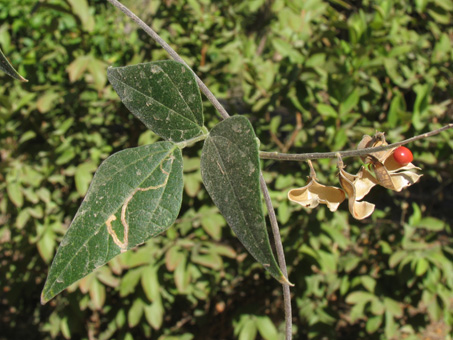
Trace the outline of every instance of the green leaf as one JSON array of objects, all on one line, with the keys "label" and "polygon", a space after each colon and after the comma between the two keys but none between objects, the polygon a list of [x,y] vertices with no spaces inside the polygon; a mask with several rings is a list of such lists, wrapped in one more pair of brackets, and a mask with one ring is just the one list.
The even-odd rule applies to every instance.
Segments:
[{"label": "green leaf", "polygon": [[338,116],[338,114],[332,106],[324,104],[318,104],[316,108],[317,108],[317,110],[320,114],[322,116],[326,118],[337,118]]},{"label": "green leaf", "polygon": [[23,209],[18,213],[15,224],[18,229],[23,229],[23,228],[26,224],[30,218],[30,213],[28,209]]},{"label": "green leaf", "polygon": [[100,268],[96,271],[96,275],[97,279],[105,285],[115,288],[119,286],[120,282],[121,282],[120,279],[114,276],[109,266],[105,266]]},{"label": "green leaf", "polygon": [[133,303],[131,307],[128,312],[128,324],[129,328],[132,328],[138,325],[143,314],[144,310],[144,306],[145,306],[143,302],[140,298],[137,298]]},{"label": "green leaf", "polygon": [[282,201],[278,207],[278,217],[279,221],[283,224],[286,224],[289,220],[291,216],[292,211],[290,210],[286,201]]},{"label": "green leaf", "polygon": [[445,224],[443,221],[433,217],[426,217],[422,219],[414,226],[417,228],[423,228],[432,231],[441,231],[445,228]]},{"label": "green leaf", "polygon": [[145,316],[147,321],[154,329],[159,330],[161,327],[163,322],[163,318],[165,310],[164,309],[161,300],[157,300],[151,304],[144,307]]},{"label": "green leaf", "polygon": [[377,298],[371,301],[370,309],[373,314],[376,315],[380,315],[384,314],[385,310],[385,307],[383,303]]},{"label": "green leaf", "polygon": [[393,314],[387,311],[385,314],[385,335],[387,339],[393,338],[398,328],[398,326],[395,322]]},{"label": "green leaf", "polygon": [[97,59],[93,57],[92,59],[87,66],[88,71],[92,77],[91,81],[96,89],[100,91],[105,87],[107,79],[106,74],[106,72],[107,64],[102,61]]},{"label": "green leaf", "polygon": [[91,283],[89,291],[91,302],[92,302],[95,309],[98,310],[102,309],[103,306],[105,302],[106,297],[105,286],[103,285],[95,278]]},{"label": "green leaf", "polygon": [[202,104],[199,89],[191,70],[182,64],[175,61],[168,60],[115,68],[109,68],[107,72],[108,79],[126,107],[151,130],[165,139],[177,142],[184,141],[202,134],[203,120]]},{"label": "green leaf", "polygon": [[61,331],[65,339],[71,339],[71,335],[70,328],[68,322],[68,317],[66,316],[62,318],[60,326]]},{"label": "green leaf", "polygon": [[176,268],[175,267],[174,278],[175,284],[177,288],[179,293],[184,294],[186,294],[189,288],[191,280],[191,277],[189,269],[187,265],[187,259],[184,257],[178,264]]},{"label": "green leaf", "polygon": [[17,207],[22,207],[24,201],[23,197],[22,188],[20,184],[16,182],[12,182],[7,184],[7,190],[8,196],[12,203]]},{"label": "green leaf", "polygon": [[256,320],[253,318],[249,318],[249,319],[245,321],[241,330],[238,337],[239,340],[254,340],[256,337],[257,331],[257,327]]},{"label": "green leaf", "polygon": [[24,82],[28,82],[28,80],[21,76],[13,67],[9,62],[3,53],[1,49],[0,50],[0,69],[10,76],[16,79]]},{"label": "green leaf", "polygon": [[373,293],[375,289],[376,284],[376,280],[370,276],[361,276],[360,279],[362,284],[369,292]]},{"label": "green leaf", "polygon": [[51,226],[44,226],[45,229],[37,243],[37,247],[40,254],[42,258],[46,263],[50,263],[54,254],[55,244],[56,246],[55,238],[56,238]]},{"label": "green leaf", "polygon": [[199,173],[191,173],[193,174],[189,174],[185,175],[184,184],[185,192],[186,192],[188,196],[192,197],[196,197],[196,196],[200,190],[201,186],[201,179]]},{"label": "green leaf", "polygon": [[400,304],[396,301],[390,298],[385,297],[384,300],[384,304],[387,312],[388,312],[397,317],[402,317],[403,313],[403,310]]},{"label": "green leaf", "polygon": [[340,104],[339,111],[340,111],[340,115],[343,115],[351,111],[358,103],[360,98],[359,91],[360,90],[356,89]]},{"label": "green leaf", "polygon": [[221,215],[220,214],[219,215],[217,210],[214,210],[217,212],[214,214],[207,214],[202,216],[200,220],[201,225],[204,230],[215,240],[218,241],[221,239],[222,233],[222,226],[226,225],[225,224],[225,221]]},{"label": "green leaf", "polygon": [[92,60],[92,56],[87,55],[83,55],[78,57],[66,67],[66,70],[68,74],[70,82],[72,83],[76,81],[81,79],[85,72],[87,68],[87,67]]},{"label": "green leaf", "polygon": [[90,162],[86,162],[79,165],[77,168],[74,176],[76,188],[79,195],[83,197],[86,193],[93,176],[92,173],[96,170],[96,166],[94,163]]},{"label": "green leaf", "polygon": [[269,317],[265,316],[256,316],[256,324],[259,332],[263,338],[263,339],[268,340],[277,340],[278,338],[278,332],[275,326],[272,322]]},{"label": "green leaf", "polygon": [[289,43],[289,42],[282,39],[277,38],[273,38],[275,39],[272,39],[272,44],[275,50],[283,56],[285,57],[289,57],[292,62],[295,63],[302,63],[304,59],[303,55],[297,50],[294,48],[294,44]]},{"label": "green leaf", "polygon": [[219,271],[223,268],[223,263],[222,258],[217,254],[214,253],[210,254],[193,254],[191,258],[192,262],[199,264],[205,267],[213,269]]},{"label": "green leaf", "polygon": [[415,272],[417,276],[421,276],[425,274],[429,267],[429,263],[426,259],[422,258],[421,258],[417,260],[416,266],[416,270]]},{"label": "green leaf", "polygon": [[376,298],[376,296],[368,292],[362,291],[355,291],[357,292],[353,292],[346,297],[346,302],[350,304],[354,304],[365,303],[369,301],[371,301]]},{"label": "green leaf", "polygon": [[168,229],[177,217],[182,202],[182,158],[180,149],[170,142],[160,142],[155,144],[124,150],[113,155],[102,163],[95,175],[88,192],[60,246],[54,259],[42,294],[42,303],[46,302],[74,282],[82,278],[117,255],[141,244],[150,238]]},{"label": "green leaf", "polygon": [[62,98],[63,97],[61,93],[59,93],[51,91],[47,91],[37,100],[36,105],[37,108],[40,113],[46,113],[48,112],[56,106]]},{"label": "green leaf", "polygon": [[55,163],[58,165],[61,165],[69,163],[76,155],[75,149],[72,147],[65,149],[65,151],[56,159]]},{"label": "green leaf", "polygon": [[407,252],[402,250],[401,250],[394,253],[390,256],[389,263],[390,268],[393,268],[397,266],[403,259],[407,257]]},{"label": "green leaf", "polygon": [[89,32],[93,31],[95,27],[95,21],[93,16],[90,12],[90,8],[88,4],[87,0],[68,0],[68,1],[72,8],[73,13],[78,16],[82,24],[80,27],[85,30]]},{"label": "green leaf", "polygon": [[134,292],[139,282],[141,277],[142,277],[143,267],[139,267],[139,268],[129,270],[123,277],[121,281],[119,289],[120,297],[124,297]]},{"label": "green leaf", "polygon": [[414,105],[412,117],[412,122],[414,126],[417,130],[421,130],[426,124],[426,123],[430,117],[428,108],[429,104],[429,96],[433,87],[433,84],[418,84],[414,86],[414,90],[417,96]]},{"label": "green leaf", "polygon": [[369,318],[366,324],[366,330],[368,334],[372,334],[378,330],[382,323],[383,319],[382,315],[379,315]]},{"label": "green leaf", "polygon": [[185,259],[186,255],[182,252],[180,247],[178,246],[173,246],[166,252],[165,257],[165,262],[167,270],[173,272],[179,264],[179,263]]},{"label": "green leaf", "polygon": [[30,130],[22,134],[19,140],[19,144],[25,143],[27,141],[36,137],[36,132]]},{"label": "green leaf", "polygon": [[216,205],[241,242],[257,261],[261,263],[271,274],[275,278],[281,282],[286,281],[273,255],[269,241],[262,208],[259,179],[260,173],[257,141],[252,127],[249,121],[243,116],[234,116],[223,121],[213,128],[204,144],[201,159],[201,172],[204,185]]},{"label": "green leaf", "polygon": [[354,323],[356,320],[361,319],[365,317],[364,312],[366,302],[362,302],[355,304],[351,309],[350,314],[349,314],[351,322]]},{"label": "green leaf", "polygon": [[149,301],[152,302],[157,300],[161,298],[160,291],[160,285],[158,280],[157,267],[148,266],[142,271],[141,281],[141,285]]}]

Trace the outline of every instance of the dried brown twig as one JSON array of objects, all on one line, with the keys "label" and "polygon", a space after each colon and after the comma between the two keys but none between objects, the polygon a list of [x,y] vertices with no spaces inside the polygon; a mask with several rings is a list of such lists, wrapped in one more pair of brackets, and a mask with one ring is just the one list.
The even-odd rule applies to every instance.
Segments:
[{"label": "dried brown twig", "polygon": [[420,135],[418,135],[402,141],[383,146],[370,148],[366,148],[358,150],[353,150],[319,153],[310,153],[292,154],[273,152],[260,152],[260,159],[267,159],[287,161],[303,161],[317,159],[333,158],[337,158],[338,153],[342,158],[363,156],[382,151],[390,149],[416,141],[422,139],[430,137],[438,134],[446,130],[453,128],[453,122],[443,127]]}]

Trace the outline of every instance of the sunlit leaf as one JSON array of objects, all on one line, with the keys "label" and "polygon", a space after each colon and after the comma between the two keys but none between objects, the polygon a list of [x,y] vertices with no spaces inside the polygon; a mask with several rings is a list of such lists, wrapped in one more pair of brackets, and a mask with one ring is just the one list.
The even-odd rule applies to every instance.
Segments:
[{"label": "sunlit leaf", "polygon": [[153,328],[157,330],[161,328],[163,320],[164,313],[165,311],[163,307],[162,302],[159,298],[158,300],[157,300],[151,304],[144,307],[145,316],[147,321]]},{"label": "sunlit leaf", "polygon": [[22,207],[24,201],[23,197],[22,188],[20,184],[16,182],[12,182],[7,184],[7,190],[8,196],[9,198],[16,207]]},{"label": "sunlit leaf", "polygon": [[366,329],[367,333],[371,334],[377,331],[380,327],[382,323],[383,319],[382,315],[377,315],[377,316],[370,317],[366,323]]},{"label": "sunlit leaf", "polygon": [[87,0],[68,0],[68,3],[71,5],[73,13],[78,16],[82,24],[81,28],[89,32],[93,31],[93,30],[95,26],[95,21],[93,16],[90,12],[90,8],[88,4]]},{"label": "sunlit leaf", "polygon": [[100,310],[103,306],[105,302],[106,294],[105,290],[105,286],[103,285],[95,278],[91,283],[91,285],[89,289],[90,298],[92,302],[94,307],[96,310]]},{"label": "sunlit leaf", "polygon": [[145,305],[141,299],[137,298],[138,299],[135,299],[131,307],[128,312],[128,325],[131,329],[132,328],[138,325],[143,314]]},{"label": "sunlit leaf", "polygon": [[260,193],[259,175],[260,173],[257,141],[252,127],[249,121],[243,116],[235,116],[225,120],[212,129],[209,136],[205,141],[203,148],[201,160],[201,171],[203,182],[209,194],[241,242],[257,261],[261,263],[277,280],[283,281],[284,277],[278,266],[271,249],[263,214]]},{"label": "sunlit leaf", "polygon": [[126,107],[151,130],[165,139],[180,142],[195,137],[202,133],[203,121],[203,116],[201,98],[198,86],[191,71],[184,65],[175,61],[168,60],[115,68],[109,68],[107,73],[108,79]]},{"label": "sunlit leaf", "polygon": [[262,337],[266,340],[277,340],[278,338],[278,332],[275,326],[272,322],[269,317],[265,316],[257,316],[256,318],[256,322],[258,330]]},{"label": "sunlit leaf", "polygon": [[46,302],[74,282],[82,278],[117,255],[142,243],[167,229],[174,221],[179,213],[182,197],[182,158],[180,149],[170,142],[162,142],[124,150],[113,155],[103,162],[96,173],[86,196],[65,236],[62,241],[52,264],[47,281],[42,293],[42,303]]}]

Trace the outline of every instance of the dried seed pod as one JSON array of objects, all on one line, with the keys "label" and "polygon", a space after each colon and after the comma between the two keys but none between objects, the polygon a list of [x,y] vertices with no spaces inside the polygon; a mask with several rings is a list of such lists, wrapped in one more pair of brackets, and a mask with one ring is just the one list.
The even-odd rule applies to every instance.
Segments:
[{"label": "dried seed pod", "polygon": [[317,182],[315,178],[310,178],[308,184],[305,186],[300,188],[292,189],[288,192],[288,199],[301,205],[308,208],[314,208],[321,204],[326,204],[330,211],[336,211],[338,207],[345,199],[345,195],[344,191],[339,188],[330,186],[326,186],[321,184]]},{"label": "dried seed pod", "polygon": [[327,206],[332,212],[337,210],[338,206],[345,200],[345,194],[342,189],[330,186],[323,185],[317,182],[316,173],[310,160],[307,161],[310,167],[310,174],[309,181],[306,186],[300,188],[292,189],[288,192],[288,199],[301,205],[308,208],[314,208],[321,204],[326,204]]},{"label": "dried seed pod", "polygon": [[[411,163],[406,163],[405,161],[410,159],[406,157],[404,162],[399,161],[393,156],[396,150],[400,149],[400,147],[386,150],[368,155],[362,158],[366,164],[370,164],[376,176],[377,184],[391,190],[398,191],[398,192],[418,181],[421,176],[409,170],[420,169]],[[364,136],[358,146],[358,149],[388,145],[382,132],[377,132],[375,136],[371,137],[367,135]]]},{"label": "dried seed pod", "polygon": [[[375,205],[365,201],[358,201],[357,194],[356,184],[359,183],[361,184],[359,176],[350,174],[343,170],[343,168],[339,166],[340,168],[339,178],[340,184],[346,193],[348,197],[348,204],[349,210],[353,217],[359,220],[363,219],[371,215],[374,211]],[[363,190],[361,193],[362,197],[364,196],[363,192],[367,190]]]}]

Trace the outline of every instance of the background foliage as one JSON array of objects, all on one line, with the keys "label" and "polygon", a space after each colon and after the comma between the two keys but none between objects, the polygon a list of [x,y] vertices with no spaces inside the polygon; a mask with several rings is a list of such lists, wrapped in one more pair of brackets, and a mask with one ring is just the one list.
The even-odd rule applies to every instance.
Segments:
[{"label": "background foliage", "polygon": [[[109,155],[124,148],[151,143],[158,139],[127,111],[106,80],[107,65],[120,66],[168,58],[165,53],[121,14],[104,1],[56,0],[45,2],[0,0],[0,46],[27,83],[20,83],[0,75],[0,287],[0,339],[131,339],[135,338],[170,339],[277,339],[282,326],[281,288],[247,255],[218,213],[201,184],[199,168],[200,146],[184,150],[185,191],[178,223],[137,250],[123,254],[46,305],[39,305],[39,297],[53,253],[83,198],[96,167]],[[452,0],[382,1],[255,0],[251,1],[143,1],[126,2],[170,42],[223,101],[231,114],[245,114],[251,121],[261,142],[261,149],[300,152],[353,149],[364,133],[373,134],[375,130],[386,131],[388,141],[397,141],[453,121],[453,65]],[[344,205],[335,214],[322,207],[311,212],[287,203],[287,189],[305,184],[308,170],[305,164],[264,161],[263,166],[278,213],[291,279],[296,284],[293,293],[295,339],[446,339],[453,325],[453,246],[451,238],[453,215],[453,165],[451,132],[409,145],[424,174],[420,183],[398,194],[376,187],[367,198],[378,206],[371,218],[359,222],[351,219]],[[334,162],[325,160],[315,163],[321,183],[337,184]],[[219,121],[210,105],[206,104],[206,122],[211,128]],[[360,160],[346,160],[350,173],[359,169]]]}]

